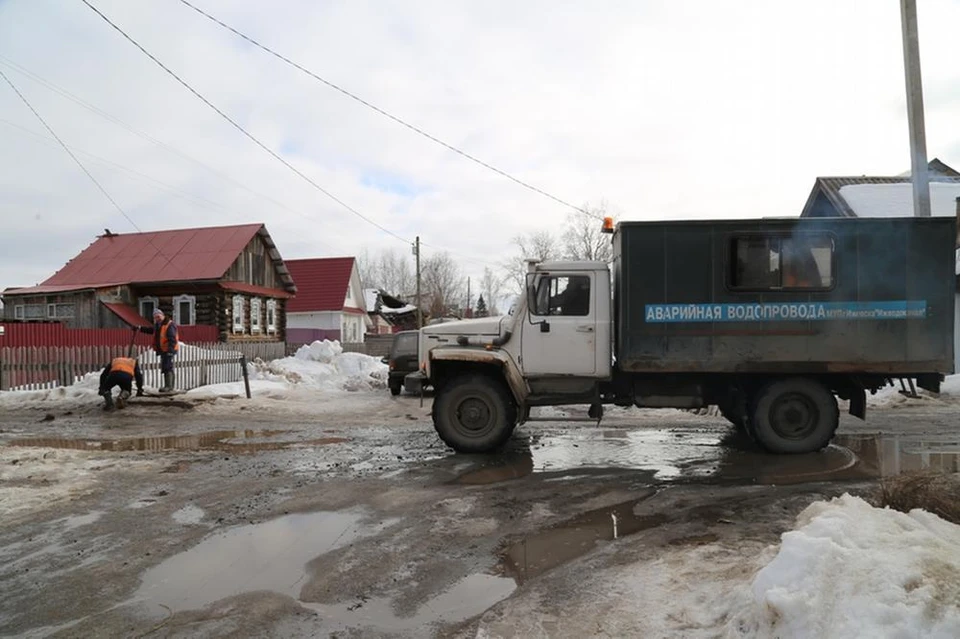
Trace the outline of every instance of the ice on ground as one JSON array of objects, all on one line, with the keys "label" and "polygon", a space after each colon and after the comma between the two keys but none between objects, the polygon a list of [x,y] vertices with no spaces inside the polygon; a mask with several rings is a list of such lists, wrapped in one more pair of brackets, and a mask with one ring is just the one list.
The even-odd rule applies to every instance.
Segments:
[{"label": "ice on ground", "polygon": [[94,489],[104,472],[111,469],[138,470],[154,467],[155,463],[150,461],[125,459],[120,466],[117,460],[108,460],[98,453],[59,449],[0,446],[0,521],[7,522],[15,521],[20,514],[53,506],[87,493]]},{"label": "ice on ground", "polygon": [[960,637],[960,527],[923,510],[914,510],[907,514],[873,507],[860,498],[844,495],[828,502],[815,502],[799,515],[796,530],[784,534],[778,555],[756,575],[752,585],[753,605],[731,628],[738,636],[785,637]]},{"label": "ice on ground", "polygon": [[204,511],[198,507],[192,504],[189,504],[172,513],[172,518],[178,523],[188,525],[198,524],[201,522],[205,515]]}]

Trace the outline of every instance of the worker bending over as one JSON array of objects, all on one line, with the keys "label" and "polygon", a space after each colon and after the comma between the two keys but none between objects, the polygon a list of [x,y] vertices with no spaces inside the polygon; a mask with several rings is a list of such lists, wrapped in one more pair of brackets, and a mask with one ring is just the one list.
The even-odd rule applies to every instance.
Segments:
[{"label": "worker bending over", "polygon": [[103,409],[110,410],[114,407],[112,392],[113,387],[119,387],[120,391],[116,404],[118,408],[123,408],[132,391],[132,383],[136,382],[138,397],[143,395],[143,376],[137,360],[129,357],[117,357],[112,360],[110,364],[105,367],[100,377],[99,394],[104,397],[105,404]]}]

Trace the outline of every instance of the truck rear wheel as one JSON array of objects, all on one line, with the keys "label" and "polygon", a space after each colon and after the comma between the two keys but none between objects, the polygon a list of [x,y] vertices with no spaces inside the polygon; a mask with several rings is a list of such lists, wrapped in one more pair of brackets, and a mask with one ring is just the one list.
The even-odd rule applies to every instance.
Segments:
[{"label": "truck rear wheel", "polygon": [[814,380],[802,378],[793,378],[774,382],[763,388],[754,398],[750,427],[757,441],[770,452],[789,454],[807,453],[817,451],[825,447],[833,437],[839,422],[839,411],[836,398],[826,387]]},{"label": "truck rear wheel", "polygon": [[496,450],[510,438],[517,422],[517,408],[512,396],[502,383],[486,375],[472,374],[458,377],[440,389],[434,403],[433,414],[434,426],[439,436],[449,446],[460,453],[481,453]]}]

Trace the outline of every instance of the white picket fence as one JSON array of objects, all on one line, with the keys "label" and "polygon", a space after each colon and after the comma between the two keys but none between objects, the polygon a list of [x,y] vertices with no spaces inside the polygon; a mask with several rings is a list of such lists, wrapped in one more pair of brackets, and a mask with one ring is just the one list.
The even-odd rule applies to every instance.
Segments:
[{"label": "white picket fence", "polygon": [[[40,390],[72,385],[89,373],[99,373],[114,357],[127,356],[127,348],[120,346],[87,346],[83,347],[16,347],[0,348],[0,390]],[[177,390],[186,390],[210,384],[242,381],[241,352],[236,345],[219,343],[200,344],[184,344],[174,361]],[[139,360],[146,388],[162,386],[159,357],[151,350],[142,350],[134,354]]]}]

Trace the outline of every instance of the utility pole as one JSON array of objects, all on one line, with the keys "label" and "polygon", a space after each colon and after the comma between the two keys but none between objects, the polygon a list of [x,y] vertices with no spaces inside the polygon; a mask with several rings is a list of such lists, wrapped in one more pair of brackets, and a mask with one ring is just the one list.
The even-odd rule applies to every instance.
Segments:
[{"label": "utility pole", "polygon": [[910,136],[911,170],[913,189],[914,217],[931,217],[929,181],[925,137],[925,131],[919,47],[916,0],[901,0],[901,12],[904,64],[906,84],[908,125]]},{"label": "utility pole", "polygon": [[471,279],[468,275],[467,282],[467,304],[466,302],[467,312],[464,314],[468,317],[472,317],[471,291]]},{"label": "utility pole", "polygon": [[422,319],[421,302],[421,274],[420,251],[420,239],[417,235],[413,251],[416,262],[416,296],[417,318],[417,326],[419,330],[423,325]]}]

